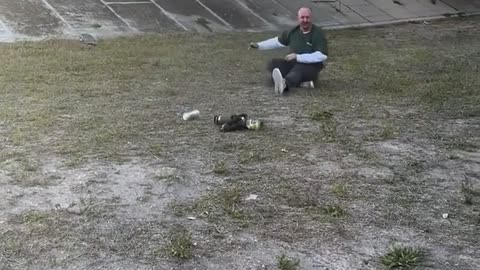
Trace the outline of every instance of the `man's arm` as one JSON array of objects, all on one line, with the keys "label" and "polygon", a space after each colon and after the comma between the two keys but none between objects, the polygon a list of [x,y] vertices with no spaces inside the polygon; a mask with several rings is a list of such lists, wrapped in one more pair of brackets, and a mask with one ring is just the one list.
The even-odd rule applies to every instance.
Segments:
[{"label": "man's arm", "polygon": [[312,53],[301,54],[297,55],[296,60],[297,62],[304,63],[317,63],[324,62],[328,57],[328,53],[327,40],[323,31],[319,28],[316,27],[313,29],[314,33],[314,42],[313,40],[314,48],[314,52]]},{"label": "man's arm", "polygon": [[267,50],[281,48],[285,47],[285,45],[281,43],[280,42],[277,36],[274,38],[269,39],[256,43],[252,43],[251,42],[250,47],[255,48],[261,50]]},{"label": "man's arm", "polygon": [[288,31],[284,31],[279,36],[269,39],[256,43],[250,43],[250,47],[255,48],[261,50],[268,50],[272,49],[283,48],[289,45],[289,42]]},{"label": "man's arm", "polygon": [[328,59],[327,55],[326,55],[319,51],[317,51],[312,53],[298,54],[296,56],[296,61],[300,63],[319,63],[324,61]]}]

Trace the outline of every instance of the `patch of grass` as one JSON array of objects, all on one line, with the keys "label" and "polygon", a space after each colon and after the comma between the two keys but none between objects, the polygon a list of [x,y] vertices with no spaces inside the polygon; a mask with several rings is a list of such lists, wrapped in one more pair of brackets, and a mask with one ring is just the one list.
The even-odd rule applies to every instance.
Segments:
[{"label": "patch of grass", "polygon": [[331,120],[333,117],[333,113],[332,113],[329,111],[312,111],[310,114],[311,119],[315,121],[322,121]]},{"label": "patch of grass", "polygon": [[381,131],[379,135],[383,140],[393,139],[397,133],[397,127],[396,127],[390,123],[385,123],[382,127]]},{"label": "patch of grass", "polygon": [[245,151],[240,152],[239,157],[238,159],[240,164],[246,164],[258,162],[265,160],[267,157],[264,150],[260,150],[259,149],[255,150]]},{"label": "patch of grass", "polygon": [[213,148],[215,151],[219,151],[227,153],[236,153],[243,149],[244,149],[243,145],[234,141],[227,141],[229,142],[215,144],[213,147]]},{"label": "patch of grass", "polygon": [[233,218],[241,220],[247,219],[245,211],[240,207],[242,191],[238,188],[233,188],[229,189],[226,189],[216,195],[216,201],[220,203],[224,211]]},{"label": "patch of grass", "polygon": [[276,203],[284,203],[290,207],[301,208],[306,209],[310,208],[310,209],[318,207],[318,194],[314,191],[316,190],[303,187],[299,184],[297,179],[282,179],[275,183],[275,187],[270,190],[272,196]]},{"label": "patch of grass", "polygon": [[[471,59],[461,57],[455,60],[449,59],[439,59],[436,63],[436,65],[431,65],[430,70],[436,74],[435,79],[430,82],[421,96],[421,100],[432,109],[436,111],[446,109],[450,111],[458,110],[461,115],[465,111],[471,111],[480,100],[477,91],[479,84],[478,80],[473,73],[469,72],[474,69],[470,67],[471,63]],[[467,96],[472,97],[460,105],[459,100]]]},{"label": "patch of grass", "polygon": [[445,142],[447,146],[447,149],[452,150],[458,150],[470,152],[470,151],[474,151],[478,148],[476,144],[472,142],[468,141],[468,139],[463,138],[459,137],[456,137],[452,138],[446,140],[448,141]]},{"label": "patch of grass", "polygon": [[288,257],[284,254],[283,254],[277,258],[277,266],[279,270],[295,270],[299,269],[300,264],[300,260],[296,258],[290,258]]},{"label": "patch of grass", "polygon": [[415,173],[419,173],[425,170],[425,162],[420,160],[412,159],[408,159],[410,160],[407,160],[405,165],[407,170],[411,171]]},{"label": "patch of grass", "polygon": [[251,216],[246,209],[242,205],[242,196],[244,193],[242,188],[237,186],[229,186],[208,193],[191,203],[179,204],[173,204],[171,205],[176,215],[182,216],[192,212],[196,215],[206,217],[211,222],[216,223],[226,221],[226,216],[238,222],[243,226],[247,226],[251,220]]},{"label": "patch of grass", "polygon": [[182,181],[181,177],[178,175],[178,171],[176,168],[170,167],[164,167],[159,169],[155,172],[154,179],[158,181],[162,181],[165,182],[169,184],[177,183]]},{"label": "patch of grass", "polygon": [[324,135],[325,139],[329,140],[333,140],[337,138],[337,128],[338,124],[333,117],[333,113],[329,111],[327,111],[315,110],[310,113],[311,120],[321,122],[321,126],[324,132]]},{"label": "patch of grass", "polygon": [[304,192],[297,190],[297,192],[291,192],[287,194],[285,194],[285,198],[287,199],[287,205],[291,207],[302,208],[316,208],[318,205],[318,200],[313,194],[308,192]]},{"label": "patch of grass", "polygon": [[467,205],[472,205],[473,203],[473,196],[469,193],[464,193],[464,196],[463,203]]},{"label": "patch of grass", "polygon": [[479,195],[480,197],[480,192],[475,192],[477,191],[473,190],[472,186],[470,183],[464,182],[461,187],[461,191],[463,195],[463,203],[467,205],[472,205],[473,203],[473,199],[475,195]]},{"label": "patch of grass", "polygon": [[370,90],[377,91],[384,94],[388,93],[389,94],[401,95],[408,91],[410,87],[412,87],[415,82],[413,79],[405,76],[407,74],[402,74],[395,72],[384,70],[380,72],[379,76],[374,76],[372,82]]},{"label": "patch of grass", "polygon": [[[336,218],[346,217],[347,213],[340,205],[328,205],[324,207],[319,199],[323,197],[317,188],[310,186],[310,183],[303,183],[297,179],[286,179],[280,180],[276,179],[271,189],[266,191],[269,193],[266,200],[262,200],[262,205],[255,208],[255,213],[258,214],[260,209],[266,206],[265,204],[272,206],[270,213],[261,214],[261,221],[265,221],[275,223],[280,220],[285,223],[289,223],[289,220],[283,220],[287,215],[301,216],[301,220],[313,220],[318,224],[318,222],[328,224],[337,222]],[[296,224],[296,228],[299,232],[303,230],[309,230],[306,224],[302,225]],[[342,197],[348,193],[342,187],[337,188]]]},{"label": "patch of grass", "polygon": [[79,166],[84,163],[87,159],[86,157],[75,155],[77,154],[71,153],[73,154],[69,155],[67,159],[64,163],[65,166],[67,167],[74,168],[78,166]]},{"label": "patch of grass", "polygon": [[149,146],[150,150],[150,154],[157,158],[162,157],[165,150],[165,146],[161,144],[152,144]]},{"label": "patch of grass", "polygon": [[136,198],[136,201],[140,203],[145,203],[151,200],[151,195],[149,195],[151,194],[139,197]]},{"label": "patch of grass", "polygon": [[33,172],[37,172],[39,170],[40,166],[38,161],[30,159],[23,161],[23,169],[26,171]]},{"label": "patch of grass", "polygon": [[155,178],[156,180],[160,180],[165,183],[169,186],[170,186],[181,183],[185,183],[184,179],[180,176],[176,174],[174,174],[169,176],[160,178],[161,177],[156,176]]},{"label": "patch of grass", "polygon": [[349,138],[339,138],[338,142],[345,150],[346,151],[353,153],[359,157],[367,161],[374,161],[379,159],[379,157],[373,151],[366,149],[363,145],[363,143],[359,143],[354,141]]},{"label": "patch of grass", "polygon": [[192,257],[192,253],[193,245],[191,233],[182,227],[181,229],[175,229],[171,231],[168,237],[168,243],[166,248],[169,255],[177,258],[184,259],[188,259]]},{"label": "patch of grass", "polygon": [[224,161],[220,161],[216,163],[215,164],[213,170],[214,173],[217,174],[221,175],[226,174],[228,170],[227,169],[226,165]]},{"label": "patch of grass", "polygon": [[425,257],[425,253],[421,250],[417,248],[407,246],[403,246],[398,244],[394,244],[390,246],[390,247],[388,252],[381,256],[380,255],[380,260],[383,265],[388,269],[412,269],[412,268],[420,265],[424,261]]},{"label": "patch of grass", "polygon": [[39,221],[47,218],[48,216],[47,214],[35,211],[31,211],[31,212],[26,213],[22,218],[23,223],[32,224],[30,223],[35,223]]},{"label": "patch of grass", "polygon": [[15,258],[16,263],[25,262],[23,261],[27,260],[26,256],[22,256],[24,252],[26,240],[21,237],[18,232],[11,230],[7,230],[7,231],[0,233],[0,254],[2,254],[2,267],[9,269],[14,269],[13,260],[9,260],[6,258]]},{"label": "patch of grass", "polygon": [[73,202],[67,207],[66,211],[69,213],[78,215],[84,217],[88,221],[92,221],[96,219],[106,217],[112,213],[106,211],[108,210],[104,207],[98,204],[93,197],[81,197],[78,203]]},{"label": "patch of grass", "polygon": [[[155,113],[160,103],[170,104],[171,100],[159,101],[159,97],[174,89],[177,94],[181,94],[172,84],[181,83],[180,78],[174,79],[175,74],[179,75],[188,65],[188,60],[176,52],[177,45],[182,35],[178,35],[172,42],[150,37],[140,37],[136,39],[121,38],[104,42],[94,50],[86,50],[76,41],[52,40],[44,42],[28,42],[17,45],[0,46],[0,62],[7,63],[0,70],[8,79],[1,82],[2,96],[0,114],[9,119],[5,128],[8,132],[9,141],[17,147],[39,155],[52,153],[68,160],[73,154],[76,158],[69,165],[79,165],[91,159],[123,161],[127,152],[144,152],[152,140],[157,141],[153,130],[160,130],[172,120],[162,115],[172,115],[171,111],[160,115]],[[162,61],[145,67],[144,65],[149,59],[161,57]],[[151,81],[158,81],[157,70],[162,70],[163,84],[155,84]],[[175,138],[162,137],[161,141],[175,142]],[[138,143],[137,148],[132,150],[129,141]],[[146,48],[141,55],[137,55],[139,46]],[[20,71],[25,73],[21,76],[16,76]]]},{"label": "patch of grass", "polygon": [[330,141],[335,140],[337,136],[337,125],[335,121],[329,121],[321,125],[325,135],[325,139],[329,140]]},{"label": "patch of grass", "polygon": [[34,159],[22,156],[17,156],[15,159],[11,160],[6,164],[5,169],[9,174],[14,182],[19,185],[24,187],[45,186],[49,185],[53,183],[55,179],[51,177],[46,176],[42,174],[41,166],[39,161]]},{"label": "patch of grass", "polygon": [[25,158],[26,154],[27,153],[12,150],[0,149],[0,163],[2,163],[9,160],[20,160]]},{"label": "patch of grass", "polygon": [[323,208],[323,212],[328,215],[335,218],[339,218],[343,217],[347,215],[347,211],[339,205],[337,204],[331,204],[333,205],[328,205],[324,207]]},{"label": "patch of grass", "polygon": [[[79,214],[88,216],[95,213],[94,212],[95,207],[94,200],[92,197],[84,198],[83,197],[79,199],[79,206],[78,204],[79,210]],[[72,202],[71,206],[75,206],[77,204],[73,203]]]},{"label": "patch of grass", "polygon": [[339,184],[335,184],[332,188],[332,191],[337,197],[344,198],[348,196],[348,191],[345,183],[337,183]]}]

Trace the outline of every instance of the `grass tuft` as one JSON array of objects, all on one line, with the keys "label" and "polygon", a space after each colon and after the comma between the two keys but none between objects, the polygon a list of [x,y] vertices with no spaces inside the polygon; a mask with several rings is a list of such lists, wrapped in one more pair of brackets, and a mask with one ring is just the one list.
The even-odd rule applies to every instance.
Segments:
[{"label": "grass tuft", "polygon": [[213,170],[214,173],[217,174],[221,175],[226,174],[228,170],[227,169],[226,165],[224,161],[220,161],[216,163],[215,164]]},{"label": "grass tuft", "polygon": [[382,127],[382,129],[379,135],[383,140],[394,139],[397,132],[397,128],[394,125],[390,124],[384,124]]},{"label": "grass tuft", "polygon": [[312,111],[310,115],[312,120],[316,121],[320,121],[331,120],[333,117],[333,113],[332,113],[328,111]]},{"label": "grass tuft", "polygon": [[388,269],[410,269],[419,265],[423,262],[425,255],[423,251],[417,248],[407,246],[403,246],[398,244],[394,244],[390,247],[388,252],[380,257],[381,263]]},{"label": "grass tuft", "polygon": [[294,270],[299,269],[300,264],[300,260],[295,258],[290,258],[288,257],[284,254],[283,254],[277,258],[277,265],[278,269],[283,270]]},{"label": "grass tuft", "polygon": [[337,204],[333,204],[335,205],[328,205],[323,208],[324,213],[325,213],[335,218],[338,218],[343,217],[347,215],[347,211]]},{"label": "grass tuft", "polygon": [[479,195],[480,197],[480,192],[477,192],[475,191],[470,183],[464,182],[461,187],[461,191],[463,195],[463,203],[467,205],[473,205],[474,195]]},{"label": "grass tuft", "polygon": [[32,211],[27,213],[22,217],[22,219],[23,223],[30,224],[35,223],[42,220],[47,218],[49,216],[45,214],[36,211]]},{"label": "grass tuft", "polygon": [[191,233],[182,227],[181,229],[175,229],[170,232],[168,239],[167,250],[170,256],[176,257],[182,259],[188,259],[192,257],[192,253],[193,245]]},{"label": "grass tuft", "polygon": [[207,218],[209,222],[216,223],[227,220],[225,218],[230,218],[234,221],[239,222],[246,226],[250,220],[250,216],[246,210],[242,205],[242,200],[243,192],[242,188],[235,186],[220,188],[219,190],[208,193],[191,203],[179,204],[172,204],[172,207],[176,215],[182,216],[188,213],[193,213],[198,216],[202,216]]},{"label": "grass tuft", "polygon": [[335,184],[332,188],[332,192],[338,197],[343,198],[348,196],[348,191],[345,183],[337,183],[339,184]]}]

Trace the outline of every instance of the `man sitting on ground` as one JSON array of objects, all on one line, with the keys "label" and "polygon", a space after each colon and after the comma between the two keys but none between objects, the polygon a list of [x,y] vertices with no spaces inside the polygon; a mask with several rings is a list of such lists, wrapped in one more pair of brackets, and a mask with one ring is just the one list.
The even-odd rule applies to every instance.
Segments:
[{"label": "man sitting on ground", "polygon": [[289,46],[290,52],[284,59],[272,59],[268,65],[268,70],[272,75],[275,93],[281,94],[291,88],[306,84],[313,88],[315,80],[317,81],[319,72],[323,69],[325,60],[327,59],[327,40],[321,28],[312,23],[312,12],[310,8],[303,7],[298,10],[298,19],[299,25],[289,31],[284,31],[280,36],[256,43],[250,43],[250,48],[265,50],[281,48]]}]

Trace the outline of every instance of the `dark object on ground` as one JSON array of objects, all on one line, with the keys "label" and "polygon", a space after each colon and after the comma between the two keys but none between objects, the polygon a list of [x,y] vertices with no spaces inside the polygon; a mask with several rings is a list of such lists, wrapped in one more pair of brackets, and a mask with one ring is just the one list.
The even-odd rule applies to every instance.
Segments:
[{"label": "dark object on ground", "polygon": [[393,4],[394,2],[395,4],[403,6],[404,4],[401,2],[397,0],[393,0]]},{"label": "dark object on ground", "polygon": [[247,120],[247,115],[245,114],[237,114],[231,116],[229,121],[228,121],[221,126],[220,131],[224,132],[228,132],[242,130],[248,129],[246,124]]},{"label": "dark object on ground", "polygon": [[[214,122],[216,125],[220,125],[220,126],[226,123],[231,120],[231,117],[233,116],[225,115],[215,115],[214,118]],[[246,115],[245,116],[246,118]]]},{"label": "dark object on ground", "polygon": [[91,46],[95,46],[98,45],[98,41],[91,35],[86,33],[84,33],[80,35],[80,41],[87,45]]}]

